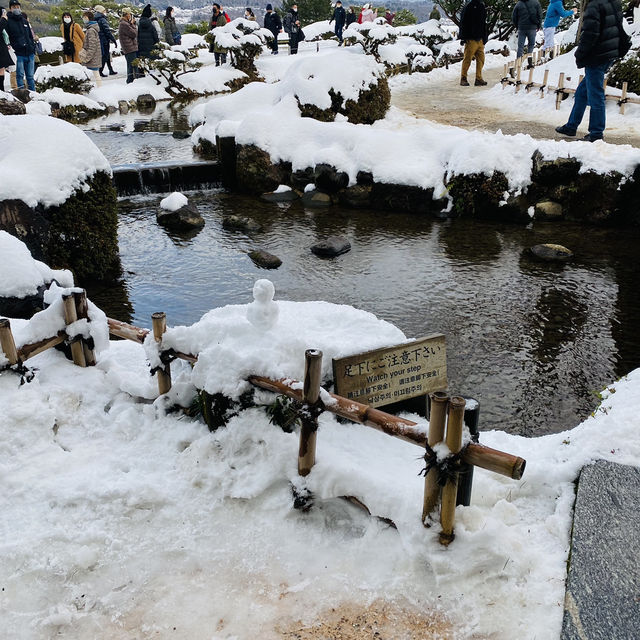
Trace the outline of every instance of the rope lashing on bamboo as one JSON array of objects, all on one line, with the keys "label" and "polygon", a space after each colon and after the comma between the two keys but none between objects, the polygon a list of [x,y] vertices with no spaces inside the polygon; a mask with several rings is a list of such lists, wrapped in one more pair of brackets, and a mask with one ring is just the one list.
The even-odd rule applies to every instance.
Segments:
[{"label": "rope lashing on bamboo", "polygon": [[470,442],[466,442],[458,453],[453,454],[451,453],[439,461],[437,454],[427,443],[425,446],[425,452],[424,459],[426,464],[424,469],[419,472],[418,476],[427,475],[433,468],[437,469],[438,477],[437,483],[440,487],[444,487],[447,483],[455,478],[455,474],[459,473],[462,463],[462,459]]},{"label": "rope lashing on bamboo", "polygon": [[34,379],[36,374],[37,368],[31,368],[25,365],[23,362],[19,361],[18,363],[9,366],[8,369],[16,373],[21,376],[20,383],[20,387],[26,383],[30,383]]},{"label": "rope lashing on bamboo", "polygon": [[172,348],[164,350],[159,353],[159,358],[162,363],[162,366],[158,366],[151,368],[150,373],[152,376],[159,371],[165,371],[167,366],[171,364],[175,360],[179,357],[176,351]]}]

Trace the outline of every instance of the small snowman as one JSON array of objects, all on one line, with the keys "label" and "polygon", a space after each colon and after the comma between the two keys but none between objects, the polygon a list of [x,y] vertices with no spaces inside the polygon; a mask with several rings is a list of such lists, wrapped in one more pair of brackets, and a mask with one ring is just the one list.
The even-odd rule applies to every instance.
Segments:
[{"label": "small snowman", "polygon": [[267,279],[260,279],[255,282],[253,289],[253,293],[254,301],[248,305],[247,312],[247,319],[255,328],[266,331],[274,327],[278,319],[279,309],[277,303],[273,301],[275,290],[273,283]]}]

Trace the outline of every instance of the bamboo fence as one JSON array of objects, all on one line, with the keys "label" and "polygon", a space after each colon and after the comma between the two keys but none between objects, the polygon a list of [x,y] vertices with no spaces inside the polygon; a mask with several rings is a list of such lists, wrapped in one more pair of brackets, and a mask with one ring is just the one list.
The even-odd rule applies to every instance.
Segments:
[{"label": "bamboo fence", "polygon": [[[427,527],[432,513],[441,501],[441,525],[440,542],[446,545],[452,542],[458,478],[460,464],[473,465],[518,480],[524,473],[526,461],[519,457],[472,442],[461,448],[465,399],[457,397],[450,398],[439,392],[431,395],[431,413],[428,437],[414,422],[325,391],[327,402],[323,402],[321,386],[322,352],[311,348],[305,352],[305,372],[303,384],[289,378],[277,380],[255,374],[247,379],[252,385],[296,400],[301,406],[299,413],[302,422],[298,456],[298,474],[303,477],[309,474],[315,464],[318,417],[323,411],[329,411],[341,417],[367,426],[420,447],[426,451],[425,461],[434,446],[444,442],[459,464],[450,471],[444,483],[438,475],[442,470],[437,463],[426,469],[422,521]],[[22,366],[26,360],[63,342],[69,342],[74,363],[81,367],[92,366],[96,363],[91,341],[69,330],[69,326],[81,319],[88,319],[86,293],[82,291],[63,296],[65,322],[67,327],[51,337],[17,348],[8,318],[0,318],[0,346],[8,362],[8,367]],[[151,332],[158,346],[162,365],[155,368],[159,395],[167,393],[171,387],[170,361],[176,357],[195,364],[199,356],[162,348],[162,338],[166,330],[166,314],[155,312],[152,316],[152,331],[138,327],[107,317],[109,334],[142,344]]]},{"label": "bamboo fence", "polygon": [[[540,99],[553,92],[556,97],[555,105],[558,110],[562,101],[570,95],[575,94],[576,89],[565,86],[566,77],[565,73],[561,72],[555,85],[549,84],[549,69],[545,69],[542,82],[533,82],[534,67],[544,64],[546,61],[543,50],[535,50],[530,56],[526,54],[520,58],[505,64],[503,71],[502,86],[514,86],[516,94],[523,88],[528,93],[535,89],[538,90]],[[620,95],[616,95],[607,93],[607,82],[606,77],[604,82],[605,100],[616,102],[619,108],[619,112],[624,115],[627,104],[640,104],[640,98],[628,96],[628,82],[623,82]],[[559,53],[559,47],[557,44],[554,49],[555,56]],[[579,82],[583,79],[584,75],[579,75]]]}]

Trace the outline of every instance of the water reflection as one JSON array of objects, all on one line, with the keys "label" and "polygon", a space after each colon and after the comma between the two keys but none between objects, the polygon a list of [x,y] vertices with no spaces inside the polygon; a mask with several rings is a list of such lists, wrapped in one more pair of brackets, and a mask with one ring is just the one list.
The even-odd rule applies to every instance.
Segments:
[{"label": "water reflection", "polygon": [[[258,246],[284,260],[282,267],[267,274],[275,282],[278,299],[321,300],[361,307],[397,325],[411,338],[439,331],[447,336],[450,391],[478,398],[482,404],[481,429],[498,428],[529,435],[570,428],[595,409],[594,392],[640,363],[638,334],[640,258],[634,250],[640,231],[590,230],[588,235],[579,226],[557,223],[527,228],[467,220],[437,221],[421,216],[332,208],[306,211],[299,202],[280,205],[217,191],[189,195],[207,222],[203,230],[192,238],[168,233],[154,221],[159,196],[121,202],[119,237],[127,288],[134,307],[133,321],[147,327],[153,311],[166,310],[170,325],[193,323],[211,307],[250,302],[253,281],[266,275],[245,253]],[[521,258],[526,247],[551,240],[573,249],[576,260],[559,268]],[[335,234],[347,236],[353,249],[333,260],[318,260],[308,249],[316,240]],[[261,231],[247,232],[223,229],[223,218],[231,214],[250,218],[261,225]]]}]

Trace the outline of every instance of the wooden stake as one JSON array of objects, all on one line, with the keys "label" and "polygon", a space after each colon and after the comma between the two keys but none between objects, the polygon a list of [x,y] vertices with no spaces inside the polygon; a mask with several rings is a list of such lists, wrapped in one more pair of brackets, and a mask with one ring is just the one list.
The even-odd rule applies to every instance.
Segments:
[{"label": "wooden stake", "polygon": [[66,331],[60,331],[56,336],[32,343],[22,345],[18,351],[18,357],[23,362],[30,358],[51,348],[63,342],[67,337]]},{"label": "wooden stake", "polygon": [[620,114],[624,114],[625,112],[626,101],[627,95],[628,84],[627,82],[623,82],[622,86],[622,90],[620,106]]},{"label": "wooden stake", "polygon": [[[86,367],[86,363],[81,336],[76,336],[70,339],[71,353],[74,364],[82,367]],[[74,294],[70,293],[62,296],[63,299],[65,323],[67,326],[77,321],[78,317],[77,317]]]},{"label": "wooden stake", "polygon": [[558,85],[556,95],[556,110],[560,110],[560,105],[562,101],[563,95],[564,83],[565,75],[563,71],[559,75]]},{"label": "wooden stake", "polygon": [[[428,445],[432,448],[444,439],[445,426],[449,397],[443,392],[435,392],[430,395],[430,414],[428,438]],[[425,526],[431,526],[426,521],[428,517],[437,505],[440,495],[440,487],[438,484],[438,469],[434,467],[428,471],[425,477],[424,493],[422,517],[422,521]]]},{"label": "wooden stake", "polygon": [[545,69],[544,74],[542,85],[540,88],[540,97],[543,98],[544,96],[544,89],[546,88],[548,80],[549,70],[550,69]]},{"label": "wooden stake", "polygon": [[[88,304],[85,290],[78,292],[73,292],[77,316],[78,319],[86,319],[89,323],[88,310]],[[82,342],[85,359],[87,366],[95,366],[96,362],[94,351],[93,349],[89,347],[86,340],[82,339]]]},{"label": "wooden stake", "polygon": [[[162,337],[166,330],[166,314],[163,312],[156,312],[152,314],[152,328],[155,341],[159,344],[161,350]],[[170,366],[168,363],[164,368],[157,371],[157,378],[159,394],[162,395],[168,392],[171,388],[171,379]]]},{"label": "wooden stake", "polygon": [[305,374],[304,378],[302,400],[304,404],[298,456],[298,474],[303,477],[309,474],[315,463],[317,428],[318,428],[317,418],[309,414],[308,409],[317,405],[320,395],[322,359],[322,351],[310,349],[305,352]]},{"label": "wooden stake", "polygon": [[527,94],[530,90],[533,83],[533,74],[534,70],[533,65],[529,71],[529,74],[526,88]]},{"label": "wooden stake", "polygon": [[521,79],[522,61],[520,58],[518,61],[516,72],[516,93],[519,91],[521,83]]},{"label": "wooden stake", "polygon": [[[439,539],[441,544],[447,545],[454,540],[454,524],[457,493],[458,477],[456,472],[453,479],[449,480],[442,490],[441,513],[441,521],[442,529]],[[446,444],[453,455],[460,451],[462,442],[462,432],[464,416],[465,400],[461,397],[452,397],[449,403],[449,408],[447,424]]]},{"label": "wooden stake", "polygon": [[11,329],[9,320],[5,318],[0,318],[0,347],[2,350],[10,365],[15,365],[18,361],[18,356],[14,339]]}]

